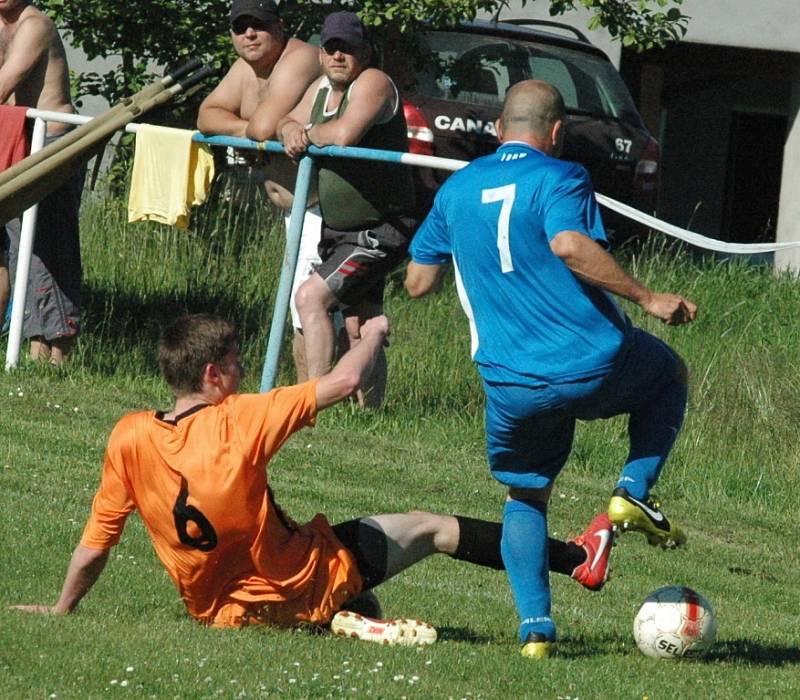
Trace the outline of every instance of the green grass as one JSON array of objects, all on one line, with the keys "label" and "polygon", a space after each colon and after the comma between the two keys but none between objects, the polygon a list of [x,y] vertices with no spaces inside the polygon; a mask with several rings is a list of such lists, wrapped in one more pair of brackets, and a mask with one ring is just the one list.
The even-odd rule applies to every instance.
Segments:
[{"label": "green grass", "polygon": [[[107,435],[122,413],[146,406],[169,408],[169,394],[154,371],[155,341],[161,321],[186,311],[217,310],[241,323],[250,373],[244,389],[257,390],[283,238],[261,208],[253,205],[201,212],[190,232],[124,223],[124,207],[113,201],[91,201],[84,207],[85,325],[73,362],[64,370],[22,363],[14,373],[0,375],[0,645],[0,698],[174,697],[391,698],[752,698],[796,697],[800,684],[797,529],[795,511],[800,489],[797,425],[800,421],[800,284],[763,268],[702,260],[653,245],[624,259],[626,266],[655,288],[687,293],[701,308],[694,325],[671,330],[628,309],[635,321],[671,343],[691,366],[692,384],[686,424],[657,490],[668,513],[685,525],[690,539],[686,549],[667,553],[648,548],[641,537],[629,535],[615,549],[613,579],[601,594],[590,594],[563,576],[553,576],[554,614],[560,633],[559,655],[539,664],[518,657],[515,614],[504,575],[435,556],[377,590],[388,615],[415,615],[437,625],[442,641],[425,650],[386,648],[297,631],[203,629],[188,619],[137,518],[132,519],[102,578],[74,617],[44,618],[10,612],[9,604],[54,601],[91,504]],[[413,302],[405,298],[397,277],[387,293],[387,310],[393,323],[389,393],[384,410],[367,415],[346,404],[324,413],[317,428],[296,434],[269,466],[278,501],[299,521],[322,509],[334,521],[380,512],[420,508],[497,519],[504,493],[485,468],[480,384],[469,360],[467,327],[449,281],[441,295]],[[718,645],[706,659],[677,663],[648,660],[634,649],[630,627],[637,605],[652,589],[671,583],[694,586],[715,604],[719,620]],[[579,425],[575,449],[553,495],[549,523],[555,536],[573,536],[606,502],[627,448],[624,419]],[[279,381],[292,380],[287,351]]]}]

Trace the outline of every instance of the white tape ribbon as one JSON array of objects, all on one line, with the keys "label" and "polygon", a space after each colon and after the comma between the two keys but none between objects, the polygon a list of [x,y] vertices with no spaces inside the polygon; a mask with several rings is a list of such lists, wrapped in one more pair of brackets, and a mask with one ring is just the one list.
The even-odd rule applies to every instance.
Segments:
[{"label": "white tape ribbon", "polygon": [[[627,218],[701,248],[714,251],[732,254],[747,254],[768,253],[786,249],[800,247],[800,241],[768,243],[731,243],[709,238],[665,222],[602,194],[596,192],[596,199],[601,205],[617,212]],[[468,161],[406,153],[401,156],[401,162],[409,165],[434,168],[452,171],[458,170],[468,165]],[[27,117],[39,117],[47,120],[78,124],[90,121],[89,117],[30,109],[27,113]],[[126,125],[126,131],[135,132],[140,125],[134,123]],[[254,142],[251,148],[257,148]],[[236,144],[240,147],[247,147],[240,144]]]},{"label": "white tape ribbon", "polygon": [[599,193],[596,193],[596,199],[602,205],[617,212],[630,219],[684,241],[698,247],[714,251],[733,254],[752,254],[773,252],[786,249],[800,247],[800,241],[794,241],[770,243],[731,243],[709,238],[682,228],[672,225]]}]

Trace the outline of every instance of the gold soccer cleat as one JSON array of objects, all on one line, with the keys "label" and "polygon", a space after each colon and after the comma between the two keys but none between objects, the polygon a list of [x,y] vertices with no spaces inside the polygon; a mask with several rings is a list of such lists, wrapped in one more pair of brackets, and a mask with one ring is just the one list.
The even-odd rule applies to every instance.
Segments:
[{"label": "gold soccer cleat", "polygon": [[644,533],[650,545],[672,549],[685,543],[686,536],[680,527],[671,523],[661,511],[659,502],[652,497],[648,497],[644,502],[630,496],[624,488],[616,488],[613,493],[608,508],[608,514],[614,529],[621,532],[638,531]]}]

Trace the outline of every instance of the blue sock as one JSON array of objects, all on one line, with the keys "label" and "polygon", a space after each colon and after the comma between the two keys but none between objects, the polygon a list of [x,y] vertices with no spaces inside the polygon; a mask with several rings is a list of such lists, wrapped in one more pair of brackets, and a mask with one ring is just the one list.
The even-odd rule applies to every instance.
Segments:
[{"label": "blue sock", "polygon": [[675,380],[669,384],[655,400],[643,410],[638,410],[631,413],[629,422],[630,452],[617,486],[625,488],[633,498],[641,500],[645,499],[656,482],[663,466],[672,448],[683,421],[687,398],[687,384]]},{"label": "blue sock", "polygon": [[501,551],[517,609],[521,621],[519,631],[521,642],[525,641],[530,632],[543,633],[548,640],[555,640],[555,626],[550,616],[551,604],[548,564],[546,504],[514,500],[508,500],[504,506]]}]

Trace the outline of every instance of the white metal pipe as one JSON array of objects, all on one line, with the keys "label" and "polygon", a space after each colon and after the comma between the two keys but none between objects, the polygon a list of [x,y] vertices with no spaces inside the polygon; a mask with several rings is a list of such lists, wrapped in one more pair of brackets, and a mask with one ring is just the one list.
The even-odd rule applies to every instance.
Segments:
[{"label": "white metal pipe", "polygon": [[[47,121],[51,121],[75,125],[81,125],[86,123],[92,121],[93,117],[78,114],[66,113],[35,109],[31,108],[26,113],[27,118],[41,119]],[[125,131],[134,133],[139,129],[139,124],[134,123],[130,123],[125,126]]]},{"label": "white metal pipe", "polygon": [[[5,366],[6,370],[14,367],[18,364],[22,335],[22,331],[30,265],[33,248],[38,210],[38,204],[34,204],[22,214],[19,248],[17,254],[17,263],[12,300],[12,312],[10,324]],[[46,121],[42,118],[35,118],[31,144],[31,153],[37,152],[43,147],[46,133]]]}]

